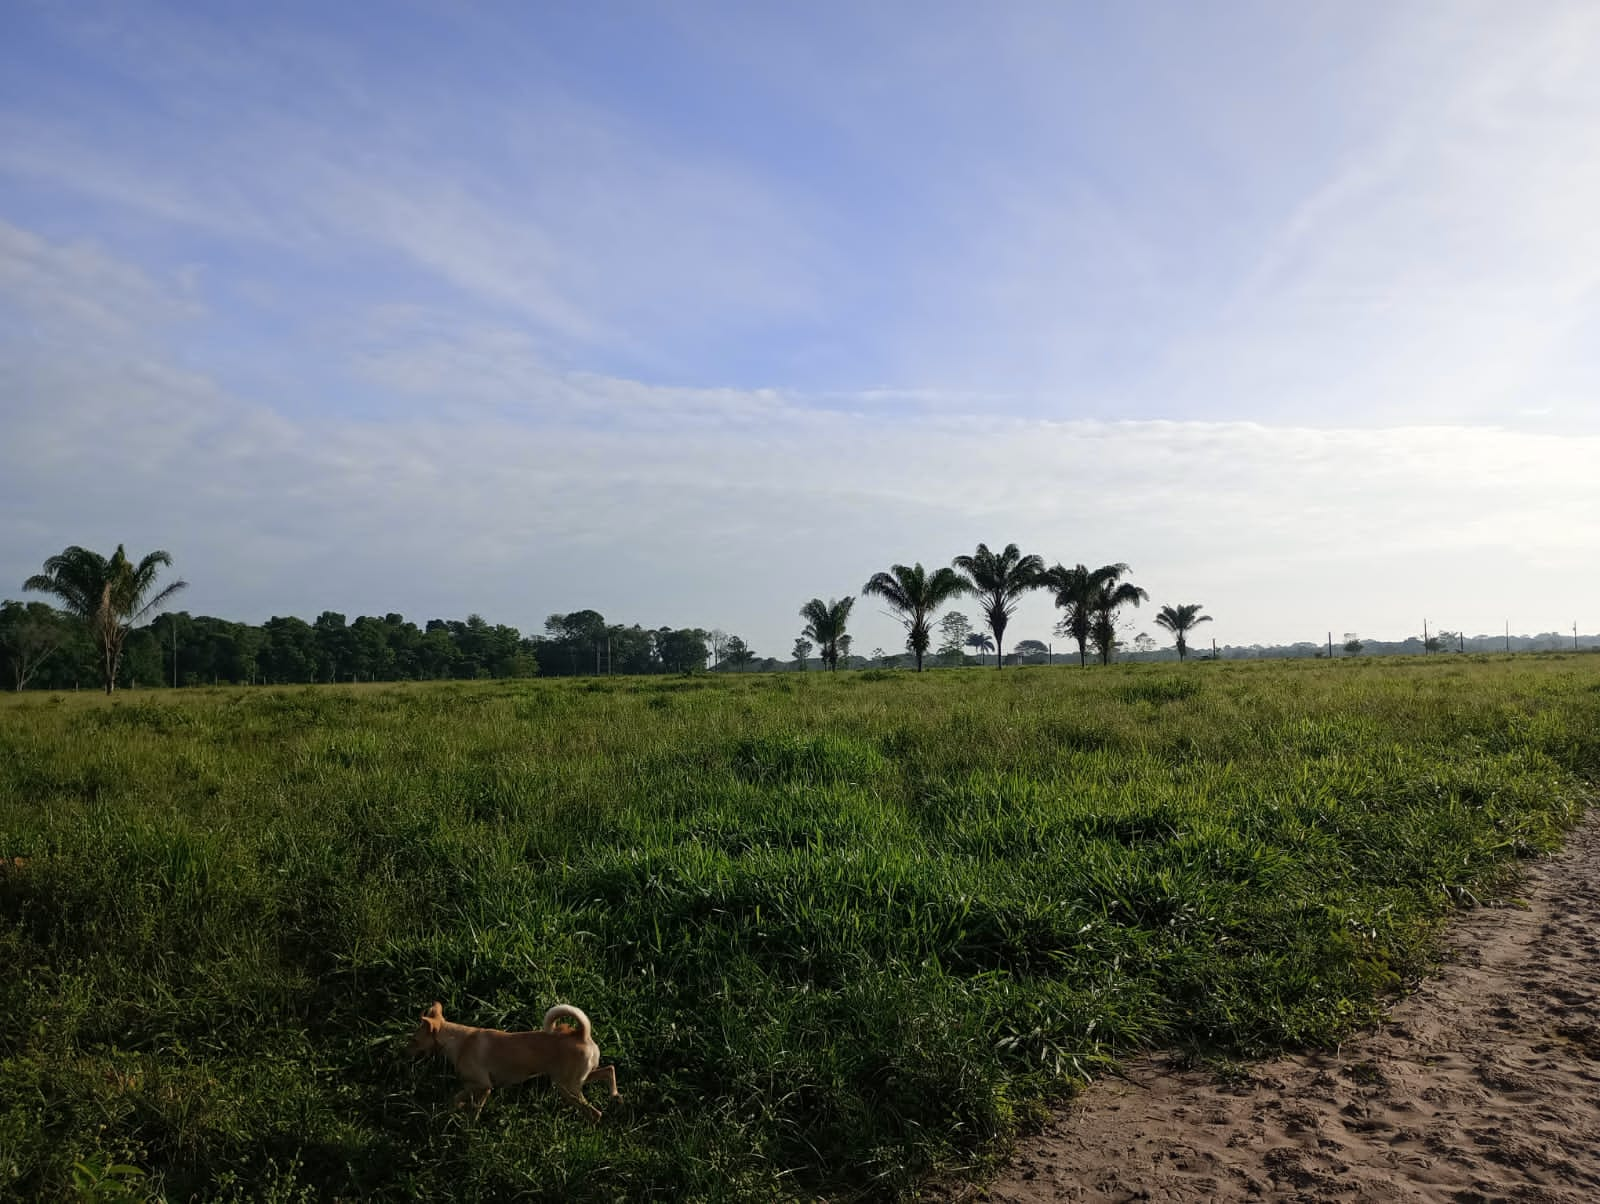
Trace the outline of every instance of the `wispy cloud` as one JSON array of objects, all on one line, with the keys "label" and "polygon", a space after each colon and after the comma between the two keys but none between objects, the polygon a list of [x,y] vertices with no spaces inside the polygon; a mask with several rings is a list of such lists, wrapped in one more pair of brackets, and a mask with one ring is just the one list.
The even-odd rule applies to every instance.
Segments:
[{"label": "wispy cloud", "polygon": [[[806,596],[847,592],[894,558],[941,562],[976,543],[1015,540],[1056,560],[1129,559],[1158,601],[1203,599],[1225,639],[1293,639],[1328,627],[1395,634],[1397,599],[1421,599],[1460,626],[1488,628],[1508,613],[1543,628],[1594,592],[1600,525],[1573,521],[1592,508],[1599,441],[1479,428],[1318,429],[1238,423],[1000,420],[978,413],[929,415],[910,428],[865,406],[840,412],[769,394],[665,389],[601,376],[559,377],[534,358],[509,376],[473,375],[505,359],[491,346],[475,361],[419,343],[403,385],[431,397],[435,406],[362,420],[314,411],[292,418],[175,365],[150,334],[101,342],[107,354],[68,361],[51,350],[63,337],[101,328],[67,295],[36,313],[49,339],[10,339],[0,388],[34,402],[11,415],[0,463],[12,525],[0,527],[0,564],[19,580],[39,557],[40,523],[88,542],[143,538],[181,553],[198,607],[253,617],[312,605],[449,612],[477,609],[530,626],[548,611],[593,604],[614,617],[719,624],[744,631],[763,651],[780,652],[792,633],[791,613]],[[83,280],[113,310],[147,302],[150,283],[110,263]],[[33,240],[28,255],[49,276],[84,252]],[[1048,606],[1031,602],[1018,621],[1035,637],[1049,631]],[[893,646],[894,628],[868,612],[860,640]],[[1558,560],[1566,571],[1530,598],[1524,584]],[[559,405],[512,404],[545,388],[558,390]],[[482,391],[487,405],[451,405],[462,391]],[[691,420],[628,421],[639,412]]]},{"label": "wispy cloud", "polygon": [[[849,591],[892,560],[940,562],[980,541],[1018,541],[1054,560],[1129,560],[1157,601],[1204,600],[1223,639],[1284,639],[1329,628],[1396,634],[1428,612],[1453,626],[1552,625],[1596,595],[1600,386],[1600,171],[1587,147],[1600,116],[1600,19],[1590,6],[1364,9],[1105,10],[1086,17],[1023,3],[980,23],[961,13],[849,6],[815,19],[740,7],[711,22],[668,11],[615,22],[489,5],[466,12],[420,5],[373,29],[276,9],[237,29],[212,10],[30,9],[0,61],[0,495],[0,569],[19,580],[65,542],[166,545],[180,555],[196,607],[249,616],[315,607],[488,613],[528,625],[554,609],[594,604],[613,617],[722,624],[782,653],[805,597]],[[894,628],[867,612],[860,643],[894,645]],[[1035,602],[1021,616],[1028,636],[1048,631],[1048,607]]]}]

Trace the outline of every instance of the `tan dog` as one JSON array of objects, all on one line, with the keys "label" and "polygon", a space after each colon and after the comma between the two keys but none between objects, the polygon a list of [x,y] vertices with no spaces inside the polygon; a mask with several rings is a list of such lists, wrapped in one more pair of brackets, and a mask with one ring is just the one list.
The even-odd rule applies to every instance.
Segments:
[{"label": "tan dog", "polygon": [[[452,1023],[444,1020],[441,1003],[435,1002],[424,1014],[408,1048],[412,1054],[444,1053],[466,1085],[456,1098],[457,1107],[475,1103],[475,1117],[480,1113],[493,1087],[512,1085],[540,1075],[548,1075],[561,1095],[587,1113],[591,1122],[598,1122],[603,1114],[586,1101],[581,1090],[588,1081],[603,1081],[609,1084],[611,1099],[620,1100],[613,1066],[599,1068],[600,1050],[592,1038],[590,1020],[580,1009],[562,1003],[547,1010],[543,1029],[513,1033]],[[556,1027],[558,1019],[570,1020],[576,1027]]]}]

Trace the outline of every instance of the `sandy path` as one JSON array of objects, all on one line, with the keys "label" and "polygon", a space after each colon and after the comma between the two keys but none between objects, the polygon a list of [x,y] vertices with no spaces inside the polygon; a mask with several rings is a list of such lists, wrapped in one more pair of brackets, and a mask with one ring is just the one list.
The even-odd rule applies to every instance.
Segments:
[{"label": "sandy path", "polygon": [[1010,1167],[977,1198],[1014,1204],[1048,1201],[1313,1201],[1600,1202],[1600,811],[1595,811],[1559,855],[1530,867],[1523,891],[1531,906],[1486,908],[1463,914],[1451,929],[1452,956],[1438,975],[1394,1007],[1387,1023],[1330,1054],[1283,1059],[1251,1067],[1252,1082],[1225,1084],[1202,1072],[1177,1070],[1155,1059],[1131,1067],[1133,1086],[1112,1079],[1096,1085],[1019,1150]]}]

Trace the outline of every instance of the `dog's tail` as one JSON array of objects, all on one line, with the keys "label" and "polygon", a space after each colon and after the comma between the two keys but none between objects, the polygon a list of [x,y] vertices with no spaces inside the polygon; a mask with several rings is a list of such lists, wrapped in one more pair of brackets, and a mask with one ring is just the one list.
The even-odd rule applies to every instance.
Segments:
[{"label": "dog's tail", "polygon": [[558,1004],[548,1010],[544,1018],[544,1027],[546,1031],[555,1031],[555,1020],[562,1018],[572,1021],[577,1027],[583,1042],[591,1041],[591,1024],[586,1014],[574,1005]]}]

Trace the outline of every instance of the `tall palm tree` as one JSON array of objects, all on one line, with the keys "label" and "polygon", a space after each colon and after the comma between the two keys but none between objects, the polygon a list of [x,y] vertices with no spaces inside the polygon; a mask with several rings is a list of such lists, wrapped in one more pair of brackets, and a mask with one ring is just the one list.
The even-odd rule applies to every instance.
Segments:
[{"label": "tall palm tree", "polygon": [[1186,634],[1201,623],[1212,621],[1211,616],[1200,614],[1203,604],[1193,603],[1175,606],[1164,605],[1155,620],[1156,624],[1172,632],[1176,638],[1176,646],[1181,662],[1186,656],[1187,650]]},{"label": "tall palm tree", "polygon": [[1091,599],[1091,634],[1103,664],[1109,664],[1116,644],[1116,612],[1125,604],[1137,606],[1149,597],[1146,590],[1120,580],[1128,568],[1124,563],[1098,570],[1099,579]]},{"label": "tall palm tree", "polygon": [[[996,648],[1003,648],[1003,631],[1023,594],[1041,585],[1045,567],[1039,555],[1022,555],[1015,544],[1009,544],[997,555],[981,542],[973,554],[957,556],[952,564],[966,575],[968,590],[977,595],[994,637]],[[1003,657],[997,655],[997,668],[1003,668]]]},{"label": "tall palm tree", "polygon": [[1114,582],[1130,570],[1128,564],[1119,562],[1091,570],[1081,563],[1071,568],[1057,563],[1044,574],[1044,585],[1054,592],[1055,605],[1063,611],[1063,616],[1056,626],[1056,634],[1071,638],[1077,644],[1080,656],[1080,666],[1086,666],[1088,645],[1095,637],[1095,625],[1097,602],[1102,586],[1109,581]]},{"label": "tall palm tree", "polygon": [[60,600],[67,613],[87,624],[99,655],[105,693],[113,692],[126,638],[135,625],[188,584],[184,580],[173,581],[151,597],[159,568],[171,566],[171,554],[161,550],[148,554],[136,564],[130,561],[120,543],[111,559],[75,545],[46,560],[43,573],[28,577],[23,589],[51,594]]},{"label": "tall palm tree", "polygon": [[808,622],[802,634],[817,643],[823,661],[830,669],[837,670],[839,655],[839,641],[845,634],[846,624],[855,599],[852,595],[825,603],[819,598],[815,598],[806,603],[799,612],[800,616]]},{"label": "tall palm tree", "polygon": [[986,663],[984,657],[987,652],[995,650],[995,644],[992,637],[983,633],[973,633],[966,638],[965,642],[966,646],[974,648],[980,656],[980,665]]},{"label": "tall palm tree", "polygon": [[1090,571],[1082,562],[1070,569],[1059,563],[1047,570],[1044,578],[1046,587],[1052,590],[1056,606],[1065,612],[1055,628],[1056,634],[1072,638],[1077,644],[1080,655],[1080,666],[1086,666],[1087,649],[1092,633],[1093,618],[1092,605],[1096,582],[1096,574],[1105,570]]},{"label": "tall palm tree", "polygon": [[877,595],[885,600],[907,630],[906,646],[914,654],[917,672],[922,671],[923,658],[931,642],[931,619],[942,603],[967,591],[967,583],[951,569],[942,567],[929,576],[921,563],[911,566],[896,564],[887,572],[878,572],[863,586],[862,595]]}]

